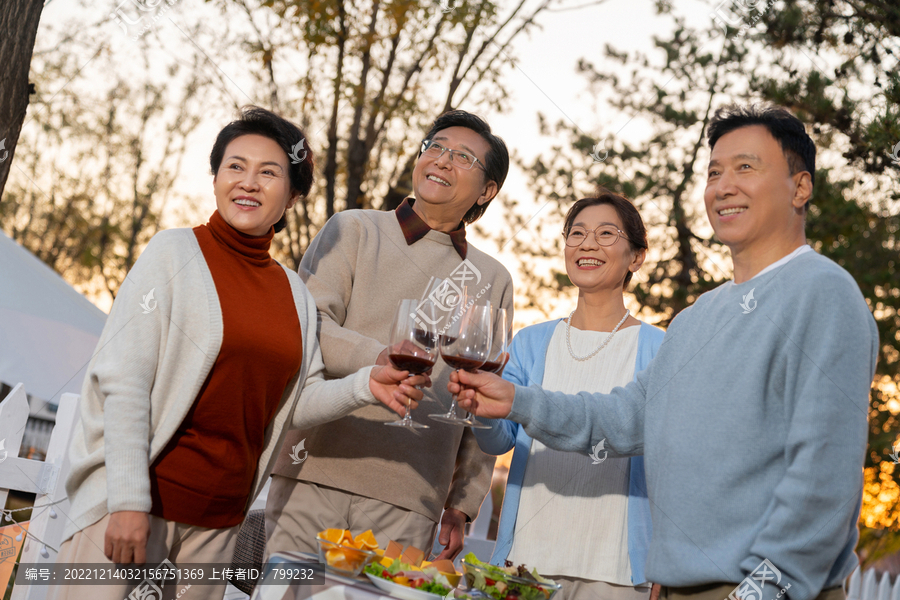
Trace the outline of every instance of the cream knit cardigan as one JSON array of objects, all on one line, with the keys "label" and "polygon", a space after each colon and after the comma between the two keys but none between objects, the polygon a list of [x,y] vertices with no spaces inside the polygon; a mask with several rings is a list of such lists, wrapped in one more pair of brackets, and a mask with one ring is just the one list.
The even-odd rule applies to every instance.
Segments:
[{"label": "cream knit cardigan", "polygon": [[[172,229],[155,235],[123,282],[87,370],[80,401],[79,415],[68,454],[72,469],[65,485],[71,502],[64,540],[115,511],[151,511],[149,467],[168,443],[191,408],[218,355],[223,337],[222,315],[215,284],[192,229]],[[343,379],[324,381],[324,367],[317,337],[316,304],[297,273],[285,268],[301,324],[303,352],[301,368],[287,384],[277,411],[265,434],[265,443],[246,510],[258,494],[270,472],[289,428],[307,428],[335,419],[376,401],[367,385],[371,367],[366,367]],[[267,306],[246,306],[249,312],[265,311]]]}]

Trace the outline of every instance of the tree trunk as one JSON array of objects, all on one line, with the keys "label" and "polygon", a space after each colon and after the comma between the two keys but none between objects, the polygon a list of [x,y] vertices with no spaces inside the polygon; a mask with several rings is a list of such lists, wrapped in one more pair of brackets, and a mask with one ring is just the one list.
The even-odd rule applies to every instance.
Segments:
[{"label": "tree trunk", "polygon": [[685,197],[688,187],[694,176],[694,167],[703,144],[715,97],[722,58],[721,56],[708,86],[708,100],[699,134],[682,168],[682,180],[673,192],[673,207],[669,222],[676,228],[677,260],[681,269],[671,278],[675,284],[671,304],[673,310],[672,318],[693,303],[695,298],[688,299],[691,290],[695,289],[693,275],[697,275],[698,281],[703,278],[703,272],[691,243],[696,237],[689,225],[684,207]]},{"label": "tree trunk", "polygon": [[343,2],[339,0],[337,4],[339,19],[339,28],[337,41],[338,53],[331,113],[327,137],[328,141],[328,149],[324,171],[326,186],[326,220],[334,214],[336,184],[337,162],[338,128],[338,111],[340,103],[341,91],[343,84],[343,71],[345,52],[345,47],[348,35],[346,21],[346,12]]},{"label": "tree trunk", "polygon": [[412,176],[417,158],[418,151],[411,153],[395,184],[390,187],[383,200],[382,206],[382,210],[394,210],[402,203],[404,199],[412,195]]},{"label": "tree trunk", "polygon": [[24,120],[29,100],[29,90],[28,77],[36,35],[44,2],[43,0],[3,0],[0,4],[0,64],[6,65],[0,72],[0,154],[0,197],[7,181],[14,151]]},{"label": "tree trunk", "polygon": [[365,175],[367,156],[365,141],[361,136],[362,116],[367,103],[366,94],[368,87],[368,75],[371,65],[371,52],[376,33],[377,19],[380,7],[380,2],[376,0],[373,4],[372,14],[367,35],[367,39],[361,59],[362,65],[355,101],[354,117],[349,134],[347,158],[347,185],[346,210],[365,208],[361,193],[361,188]]}]

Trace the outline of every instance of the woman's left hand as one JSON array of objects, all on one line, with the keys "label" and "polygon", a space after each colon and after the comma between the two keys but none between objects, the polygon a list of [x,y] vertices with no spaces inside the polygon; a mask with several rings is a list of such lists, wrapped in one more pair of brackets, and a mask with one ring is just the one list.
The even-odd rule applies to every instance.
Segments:
[{"label": "woman's left hand", "polygon": [[411,410],[416,408],[425,393],[418,387],[431,387],[432,383],[429,375],[419,375],[409,376],[408,371],[401,371],[390,365],[374,367],[371,372],[369,382],[370,390],[376,399],[402,416],[405,412],[408,404]]}]

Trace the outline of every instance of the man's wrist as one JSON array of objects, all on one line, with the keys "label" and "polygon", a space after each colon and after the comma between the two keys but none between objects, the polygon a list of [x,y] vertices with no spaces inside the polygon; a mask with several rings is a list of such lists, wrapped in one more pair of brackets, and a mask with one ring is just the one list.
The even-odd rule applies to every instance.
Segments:
[{"label": "man's wrist", "polygon": [[453,507],[446,507],[445,506],[444,511],[453,511],[460,514],[465,518],[465,522],[468,523],[472,522],[471,518],[468,514],[461,510]]}]

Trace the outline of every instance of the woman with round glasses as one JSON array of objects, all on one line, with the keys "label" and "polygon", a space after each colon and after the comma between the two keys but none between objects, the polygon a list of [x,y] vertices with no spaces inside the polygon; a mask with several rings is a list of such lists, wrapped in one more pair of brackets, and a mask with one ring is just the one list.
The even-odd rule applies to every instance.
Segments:
[{"label": "woman with round glasses", "polygon": [[[473,430],[482,450],[496,456],[514,449],[492,562],[502,565],[504,560],[538,567],[543,574],[563,584],[561,600],[645,600],[652,590],[643,573],[652,530],[642,457],[614,457],[599,443],[590,456],[555,451],[530,438],[519,424],[511,421],[483,419],[492,429]],[[604,393],[626,384],[649,363],[661,343],[664,332],[635,318],[625,307],[623,292],[644,261],[647,248],[646,230],[638,211],[628,199],[601,188],[595,196],[576,201],[566,215],[564,228],[566,272],[578,291],[577,306],[567,319],[558,319],[522,329],[514,338],[503,378],[522,386],[537,384],[548,390],[576,393],[584,389]]]}]

